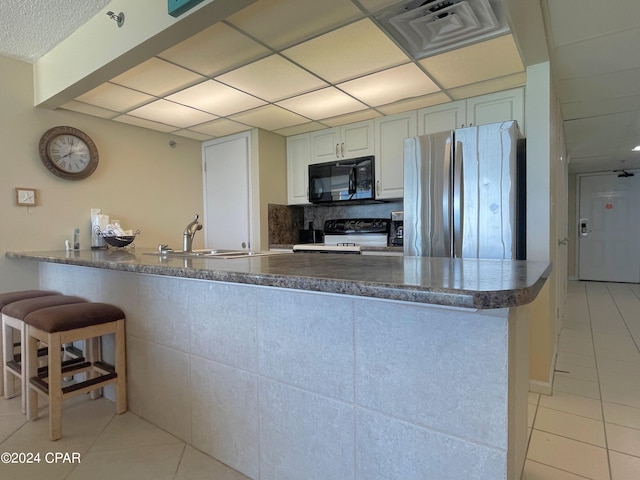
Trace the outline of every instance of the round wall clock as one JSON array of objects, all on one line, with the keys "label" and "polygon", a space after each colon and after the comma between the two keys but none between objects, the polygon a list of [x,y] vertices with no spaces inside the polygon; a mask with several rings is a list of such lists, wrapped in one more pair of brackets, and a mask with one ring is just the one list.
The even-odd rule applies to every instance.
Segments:
[{"label": "round wall clock", "polygon": [[58,177],[69,180],[78,180],[86,178],[94,172],[97,167],[99,159],[97,147],[88,135],[78,129],[68,126],[57,126],[46,131],[42,136],[39,143],[39,152],[41,160],[48,170]]}]

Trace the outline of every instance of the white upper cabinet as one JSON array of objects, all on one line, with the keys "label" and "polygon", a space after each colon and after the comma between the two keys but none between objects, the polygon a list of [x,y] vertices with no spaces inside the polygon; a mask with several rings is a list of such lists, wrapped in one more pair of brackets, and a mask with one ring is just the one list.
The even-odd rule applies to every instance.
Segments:
[{"label": "white upper cabinet", "polygon": [[417,135],[417,111],[412,111],[394,115],[382,117],[375,120],[375,155],[376,199],[397,199],[403,197],[403,175],[404,139]]},{"label": "white upper cabinet", "polygon": [[373,132],[373,122],[372,120],[319,131],[310,133],[311,153],[310,163],[314,164],[332,161],[337,159],[354,158],[373,154],[374,149]]},{"label": "white upper cabinet", "polygon": [[517,120],[521,133],[525,134],[524,115],[524,88],[513,89],[481,96],[420,109],[418,113],[418,131],[420,135],[455,129],[468,126],[479,125],[510,120]]},{"label": "white upper cabinet", "polygon": [[309,134],[303,134],[287,138],[287,185],[288,205],[301,204],[308,204],[308,168],[310,157],[310,143]]},{"label": "white upper cabinet", "polygon": [[472,98],[466,100],[467,120],[467,126],[476,125],[480,125],[499,122],[507,120],[516,120],[521,133],[525,135],[524,110],[524,88],[515,89],[504,91]]}]

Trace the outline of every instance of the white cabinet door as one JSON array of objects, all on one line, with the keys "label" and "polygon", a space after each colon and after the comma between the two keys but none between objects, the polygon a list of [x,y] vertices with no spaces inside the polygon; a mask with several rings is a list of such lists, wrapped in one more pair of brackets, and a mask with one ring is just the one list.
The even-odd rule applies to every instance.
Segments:
[{"label": "white cabinet door", "polygon": [[480,125],[505,121],[508,120],[516,120],[518,124],[520,132],[525,135],[524,112],[524,92],[523,88],[518,88],[472,98],[467,100],[467,125]]},{"label": "white cabinet door", "polygon": [[339,154],[340,134],[340,129],[337,128],[328,129],[310,133],[311,153],[310,164],[328,162],[340,158]]},{"label": "white cabinet door", "polygon": [[376,141],[375,156],[376,168],[375,172],[376,178],[376,199],[394,199],[403,197],[403,187],[404,139],[417,135],[417,111],[411,111],[391,116],[382,117],[375,120],[375,135]]},{"label": "white cabinet door", "polygon": [[341,127],[341,135],[340,152],[341,158],[353,158],[372,155],[374,151],[374,125],[373,121],[368,121],[347,125]]},{"label": "white cabinet door", "polygon": [[203,221],[205,233],[205,246],[209,248],[240,249],[249,248],[251,235],[250,168],[251,153],[250,146],[250,132],[245,133],[222,139],[214,140],[203,145],[205,216]]},{"label": "white cabinet door", "polygon": [[373,128],[373,121],[365,121],[344,126],[310,133],[311,151],[311,155],[310,164],[321,163],[346,158],[354,158],[373,154],[374,149]]},{"label": "white cabinet door", "polygon": [[309,150],[309,134],[303,134],[287,138],[287,175],[288,205],[301,204],[308,204],[308,169],[310,153]]},{"label": "white cabinet door", "polygon": [[423,135],[451,130],[465,126],[466,122],[466,102],[463,100],[425,108],[418,110],[418,135]]}]

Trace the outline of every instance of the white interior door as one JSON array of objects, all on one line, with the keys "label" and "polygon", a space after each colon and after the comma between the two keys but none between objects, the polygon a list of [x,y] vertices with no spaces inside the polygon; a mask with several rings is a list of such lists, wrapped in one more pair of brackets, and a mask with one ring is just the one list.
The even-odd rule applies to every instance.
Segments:
[{"label": "white interior door", "polygon": [[250,137],[243,134],[209,143],[203,145],[204,157],[205,216],[204,223],[206,247],[238,250],[250,247],[250,191],[249,187],[250,171]]},{"label": "white interior door", "polygon": [[611,174],[585,175],[580,177],[579,194],[579,222],[578,226],[579,252],[579,279],[586,280],[640,283],[640,228],[639,201],[640,175],[619,178],[617,173]]}]

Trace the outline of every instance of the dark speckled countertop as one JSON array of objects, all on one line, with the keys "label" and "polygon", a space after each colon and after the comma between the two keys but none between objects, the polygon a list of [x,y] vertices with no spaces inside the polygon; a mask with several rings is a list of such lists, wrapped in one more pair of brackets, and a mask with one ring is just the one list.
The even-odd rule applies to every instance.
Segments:
[{"label": "dark speckled countertop", "polygon": [[527,304],[535,299],[551,271],[550,265],[542,262],[472,259],[448,259],[444,258],[326,254],[285,253],[234,259],[215,259],[162,257],[150,249],[130,249],[23,252],[6,252],[5,257],[12,259],[23,259],[139,273],[277,287],[451,306],[481,309],[505,308]]}]

